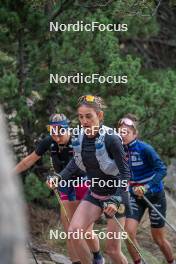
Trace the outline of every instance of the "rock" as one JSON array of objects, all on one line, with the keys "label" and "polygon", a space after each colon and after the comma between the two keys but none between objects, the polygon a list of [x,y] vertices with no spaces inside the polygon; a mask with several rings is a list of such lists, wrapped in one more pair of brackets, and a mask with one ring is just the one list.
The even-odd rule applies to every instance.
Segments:
[{"label": "rock", "polygon": [[[28,264],[36,264],[36,260],[35,262],[34,258],[28,258]],[[42,262],[38,260],[37,259],[38,264],[42,264]]]},{"label": "rock", "polygon": [[50,254],[50,258],[57,263],[62,264],[71,264],[72,262],[65,256],[61,254],[51,253]]},{"label": "rock", "polygon": [[[37,259],[38,264],[55,264],[57,263],[53,261],[43,260],[39,260]],[[36,260],[35,262],[34,258],[29,258],[28,260],[28,264],[36,264]]]},{"label": "rock", "polygon": [[[169,223],[174,226],[175,229],[176,227],[176,202],[168,192],[164,192],[166,193],[167,205],[167,217],[166,217]],[[166,226],[168,227],[167,224]],[[171,228],[170,230],[172,230]]]},{"label": "rock", "polygon": [[20,180],[13,172],[14,168],[14,164],[11,150],[9,147],[7,135],[7,131],[3,114],[0,107],[0,122],[1,126],[0,133],[0,263],[7,264],[27,264],[27,258],[25,254],[25,243],[27,234],[26,233],[26,228],[25,213],[24,202]]},{"label": "rock", "polygon": [[57,264],[55,262],[51,261],[42,261],[42,263],[40,264]]}]

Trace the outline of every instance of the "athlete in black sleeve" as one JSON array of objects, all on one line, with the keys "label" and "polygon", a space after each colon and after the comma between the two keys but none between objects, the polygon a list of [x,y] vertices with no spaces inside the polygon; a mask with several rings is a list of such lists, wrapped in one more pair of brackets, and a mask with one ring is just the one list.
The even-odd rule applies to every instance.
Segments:
[{"label": "athlete in black sleeve", "polygon": [[[57,173],[64,169],[73,156],[73,150],[71,140],[71,135],[66,131],[69,127],[69,123],[67,118],[62,114],[55,114],[51,116],[49,125],[48,126],[48,132],[50,132],[50,135],[46,136],[38,145],[33,152],[17,164],[15,169],[18,174],[28,169],[48,151],[49,151],[51,160],[51,170]],[[61,211],[61,221],[64,227],[66,233],[68,229],[68,223],[67,218],[71,219],[78,205],[85,195],[88,190],[88,187],[84,183],[75,187],[72,185],[69,187],[59,187],[60,197],[65,208],[66,209],[67,217],[66,216],[62,209]],[[103,261],[103,259],[99,251],[99,242],[97,236],[95,236],[86,241],[90,249],[94,254],[94,263],[96,263],[97,259]],[[79,256],[76,254],[75,249],[70,240],[67,240],[67,245],[70,257],[73,263],[79,263]],[[85,173],[78,168],[74,172],[74,177],[84,177]],[[65,129],[66,133],[60,134],[58,129]],[[83,247],[88,250],[85,241],[83,241]],[[54,133],[57,128],[58,132],[58,135],[54,135],[57,133]],[[93,226],[89,226],[89,230],[92,230]]]},{"label": "athlete in black sleeve", "polygon": [[[95,222],[99,217],[103,210],[108,216],[107,233],[106,252],[114,263],[124,264],[128,264],[126,257],[122,254],[120,244],[120,239],[117,239],[117,235],[120,231],[119,227],[114,219],[110,218],[115,214],[123,226],[125,221],[125,211],[121,213],[117,213],[120,204],[126,205],[128,193],[126,190],[128,181],[130,175],[128,166],[123,148],[122,143],[118,135],[113,133],[112,129],[109,128],[102,125],[103,115],[103,102],[101,98],[96,96],[87,95],[80,98],[78,105],[78,112],[79,120],[83,128],[80,132],[79,136],[73,140],[74,157],[60,174],[60,177],[65,180],[69,180],[78,168],[85,171],[90,181],[90,190],[78,207],[72,219],[69,229],[70,232],[82,231],[85,232],[88,226]],[[75,245],[82,264],[91,264],[89,256],[82,247],[82,243],[81,239],[72,240]],[[104,202],[106,202],[107,207],[104,210]]]}]

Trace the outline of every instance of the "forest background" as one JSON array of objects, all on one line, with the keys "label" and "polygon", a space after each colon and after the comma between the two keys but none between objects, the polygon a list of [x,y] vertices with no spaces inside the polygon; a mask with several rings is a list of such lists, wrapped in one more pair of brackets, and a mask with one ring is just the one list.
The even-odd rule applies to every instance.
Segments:
[{"label": "forest background", "polygon": [[[176,150],[175,146],[176,138],[176,2],[172,0],[154,1],[139,1],[135,0],[121,1],[96,1],[69,0],[65,1],[45,0],[27,1],[23,0],[0,0],[0,103],[5,111],[9,127],[10,137],[17,161],[34,150],[35,144],[47,134],[46,126],[51,113],[62,112],[66,114],[72,122],[73,126],[77,124],[76,107],[78,97],[85,94],[94,94],[102,96],[105,100],[107,106],[105,118],[106,125],[114,127],[118,119],[126,113],[131,112],[139,116],[140,122],[140,136],[146,141],[154,146],[168,165],[176,158]],[[48,199],[50,192],[44,184],[44,179],[49,170],[49,160],[47,155],[29,171],[23,174],[24,186],[27,200],[53,207],[55,203],[53,199]],[[49,84],[49,73],[58,73],[62,75],[75,75],[78,71],[88,75],[98,73],[102,75],[128,75],[128,84]],[[49,32],[49,21],[63,23],[75,23],[79,20],[88,23],[95,20],[101,23],[128,24],[128,32]],[[167,186],[175,192],[175,171],[172,176],[168,175]]]}]

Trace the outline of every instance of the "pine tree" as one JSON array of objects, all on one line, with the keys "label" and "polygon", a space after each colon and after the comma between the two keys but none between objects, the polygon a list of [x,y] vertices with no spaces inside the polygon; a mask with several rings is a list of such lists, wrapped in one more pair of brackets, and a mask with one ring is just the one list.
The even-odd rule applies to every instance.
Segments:
[{"label": "pine tree", "polygon": [[[133,112],[139,116],[141,121],[141,134],[147,141],[151,142],[167,157],[174,156],[176,151],[174,147],[175,135],[175,116],[176,110],[175,103],[176,89],[175,84],[176,74],[172,61],[169,68],[169,61],[165,64],[166,60],[162,61],[162,55],[168,48],[166,44],[161,50],[156,50],[161,34],[161,12],[166,12],[163,5],[159,6],[152,1],[147,1],[147,5],[140,5],[135,1],[107,1],[100,1],[96,1],[94,7],[91,1],[70,0],[66,1],[47,1],[43,0],[33,1],[27,1],[17,0],[11,1],[3,0],[1,5],[0,12],[0,39],[1,43],[0,70],[0,99],[7,113],[21,129],[20,135],[29,151],[33,149],[33,142],[45,129],[49,115],[54,112],[63,112],[76,122],[76,117],[75,113],[78,96],[89,93],[101,95],[106,101],[108,107],[105,121],[107,125],[115,125],[116,121],[124,114],[128,112]],[[49,74],[74,75],[78,72],[88,75],[95,73],[103,75],[123,75],[128,76],[128,84],[84,84],[49,84]],[[111,23],[128,25],[128,32],[101,32],[97,30],[93,32],[49,32],[49,21],[68,24],[77,22],[78,20],[87,23],[95,21],[106,24]],[[174,17],[174,4],[170,3],[170,13]],[[175,38],[171,33],[169,42]],[[150,16],[155,11],[157,15]]]}]

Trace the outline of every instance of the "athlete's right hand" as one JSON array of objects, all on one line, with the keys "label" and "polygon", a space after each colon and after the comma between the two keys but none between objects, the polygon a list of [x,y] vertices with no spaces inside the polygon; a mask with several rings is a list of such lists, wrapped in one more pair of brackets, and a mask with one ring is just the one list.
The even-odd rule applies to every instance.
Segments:
[{"label": "athlete's right hand", "polygon": [[145,187],[143,186],[136,186],[138,187],[134,187],[133,190],[134,194],[140,197],[142,197],[147,191]]},{"label": "athlete's right hand", "polygon": [[105,207],[103,212],[107,214],[108,216],[113,217],[117,211],[117,206],[113,203],[109,203],[105,205],[107,206]]},{"label": "athlete's right hand", "polygon": [[60,180],[61,180],[61,175],[56,173],[52,174],[54,175],[49,175],[48,174],[46,183],[49,188],[52,189],[58,188]]}]

